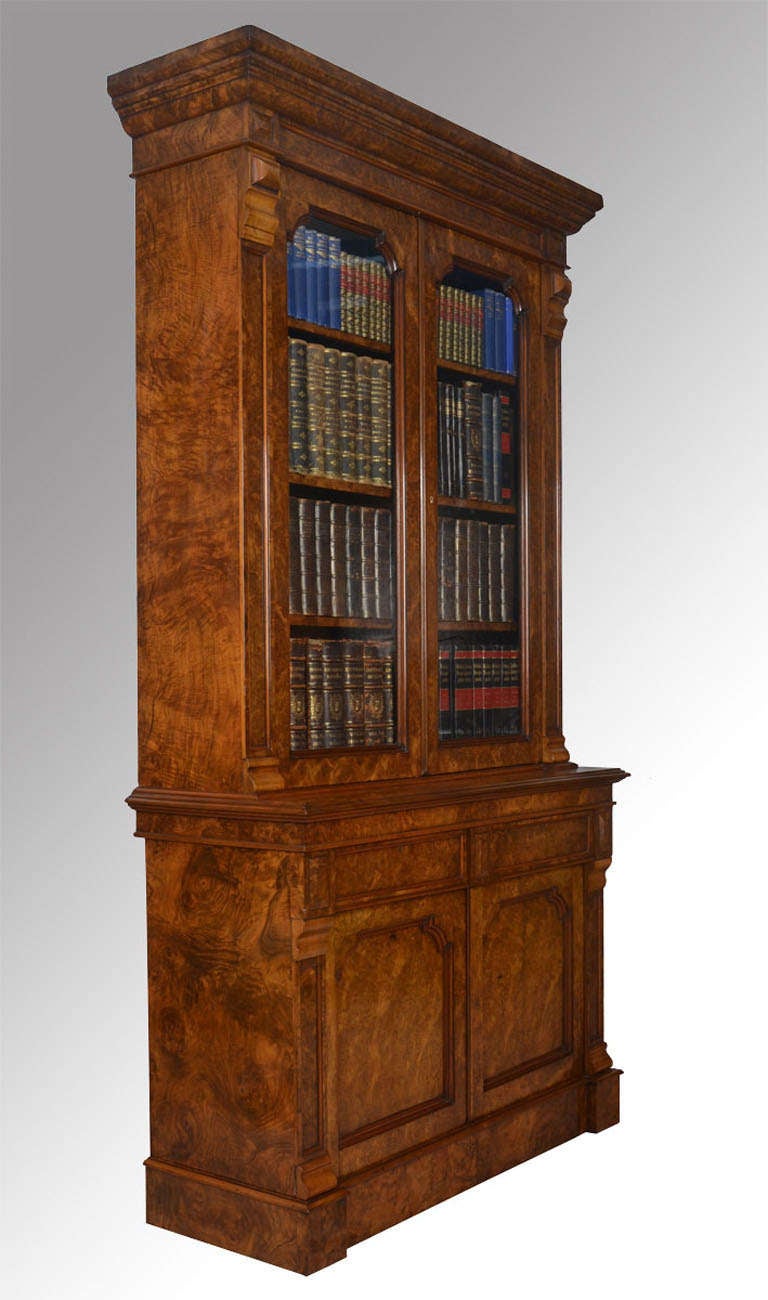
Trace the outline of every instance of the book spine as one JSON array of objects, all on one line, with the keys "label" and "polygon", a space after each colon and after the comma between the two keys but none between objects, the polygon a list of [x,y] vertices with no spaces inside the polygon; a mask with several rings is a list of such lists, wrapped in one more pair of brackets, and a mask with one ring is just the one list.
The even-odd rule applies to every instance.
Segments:
[{"label": "book spine", "polygon": [[390,486],[393,481],[394,445],[393,410],[393,377],[391,363],[387,363],[387,380],[384,393],[385,419],[385,483]]},{"label": "book spine", "polygon": [[299,531],[299,509],[300,503],[298,498],[290,497],[290,574],[289,597],[289,610],[293,613],[302,613],[301,554]]},{"label": "book spine", "polygon": [[492,290],[486,288],[483,292],[483,367],[488,370],[495,370],[495,322],[494,295]]},{"label": "book spine", "polygon": [[480,385],[473,381],[468,381],[463,385],[466,434],[466,467],[465,474],[467,498],[473,500],[483,499],[484,491],[484,467],[482,437],[482,406]]},{"label": "book spine", "polygon": [[370,482],[371,478],[371,357],[356,357],[356,399],[357,421],[356,446],[356,477],[359,482]]},{"label": "book spine", "polygon": [[471,651],[472,673],[472,700],[473,722],[473,734],[481,738],[484,734],[484,662],[483,647],[474,644]]},{"label": "book spine", "polygon": [[474,693],[473,670],[473,650],[462,646],[457,646],[454,651],[453,659],[454,667],[454,736],[461,738],[474,735]]},{"label": "book spine", "polygon": [[307,648],[306,661],[306,698],[308,741],[308,749],[318,749],[323,747],[325,742],[323,686],[323,641],[309,638],[306,644]]},{"label": "book spine", "polygon": [[305,638],[292,638],[290,649],[290,747],[292,751],[304,750],[308,748],[307,683],[307,642]]},{"label": "book spine", "polygon": [[345,745],[343,643],[337,640],[327,640],[322,643],[322,689],[323,703],[324,747],[333,747]]},{"label": "book spine", "polygon": [[317,268],[316,272],[317,284],[317,322],[321,325],[326,326],[330,325],[330,288],[329,265],[329,241],[327,233],[317,231],[316,238],[316,258]]},{"label": "book spine", "polygon": [[383,643],[381,649],[383,707],[384,715],[384,729],[383,742],[392,745],[395,741],[395,717],[394,648],[392,642]]},{"label": "book spine", "polygon": [[295,247],[293,241],[289,240],[287,243],[287,257],[286,261],[287,279],[287,309],[289,317],[295,317],[296,313],[295,306]]},{"label": "book spine", "polygon": [[346,528],[346,573],[348,616],[355,618],[362,616],[362,565],[361,542],[361,506],[350,506],[347,513]]},{"label": "book spine", "polygon": [[306,318],[312,322],[318,322],[317,310],[318,278],[317,247],[317,234],[314,230],[307,228],[305,232],[305,272],[306,294]]},{"label": "book spine", "polygon": [[382,299],[383,303],[382,320],[382,342],[391,345],[392,339],[392,302],[391,281],[388,268],[384,265],[382,277]]},{"label": "book spine", "polygon": [[488,552],[489,618],[491,622],[499,622],[503,621],[501,593],[501,542],[500,525],[492,523],[489,527]]},{"label": "book spine", "polygon": [[342,329],[341,300],[341,241],[339,237],[330,236],[328,242],[329,284],[329,323],[332,328]]},{"label": "book spine", "polygon": [[452,390],[453,427],[454,431],[454,484],[455,494],[457,498],[465,499],[467,494],[467,459],[465,401],[463,389],[456,385]]},{"label": "book spine", "polygon": [[330,569],[331,591],[331,614],[335,617],[348,617],[346,566],[346,540],[348,507],[338,503],[332,503],[330,509]]},{"label": "book spine", "polygon": [[453,732],[451,675],[451,662],[452,650],[450,644],[444,643],[439,647],[438,658],[439,721],[439,739],[443,740],[452,738]]},{"label": "book spine", "polygon": [[293,267],[294,293],[293,297],[294,315],[297,319],[307,319],[306,274],[306,229],[302,226],[296,230],[293,241]]},{"label": "book spine", "polygon": [[322,617],[330,616],[332,612],[331,597],[330,542],[330,517],[331,503],[326,500],[319,500],[314,502],[315,508],[315,550],[316,568],[317,614]]},{"label": "book spine", "polygon": [[351,255],[341,251],[340,258],[340,283],[341,305],[341,329],[351,334],[353,325],[353,271]]},{"label": "book spine", "polygon": [[379,744],[384,743],[386,733],[383,667],[379,651],[379,643],[364,642],[364,733],[366,745]]},{"label": "book spine", "polygon": [[325,350],[322,344],[309,343],[306,348],[307,376],[307,468],[310,473],[323,474],[325,465],[324,442],[325,408]]},{"label": "book spine", "polygon": [[502,503],[511,503],[513,499],[514,483],[514,462],[512,452],[512,405],[510,395],[506,393],[496,394],[499,417],[499,430],[498,434],[500,453],[501,475],[500,492]]},{"label": "book spine", "polygon": [[468,519],[456,519],[454,523],[455,569],[455,621],[467,621],[468,615]]},{"label": "book spine", "polygon": [[341,467],[340,442],[340,352],[333,348],[326,348],[324,360],[324,417],[323,450],[324,472],[327,477],[340,477]]},{"label": "book spine", "polygon": [[375,518],[376,510],[372,507],[360,507],[361,525],[361,613],[363,618],[374,618],[376,614],[375,567],[376,561],[375,538]]},{"label": "book spine", "polygon": [[298,545],[300,569],[300,609],[303,614],[312,614],[317,613],[316,560],[315,549],[315,524],[314,501],[301,497],[298,502]]},{"label": "book spine", "polygon": [[363,644],[361,641],[348,640],[343,642],[344,710],[344,727],[345,745],[350,746],[359,746],[365,743],[365,696]]},{"label": "book spine", "polygon": [[391,619],[393,611],[392,588],[393,559],[392,554],[392,521],[390,511],[384,508],[375,509],[374,518],[375,565],[374,589],[375,599],[375,617],[379,619]]},{"label": "book spine", "polygon": [[519,651],[505,648],[500,653],[502,683],[500,693],[500,703],[497,724],[499,728],[498,734],[506,736],[513,735],[520,731],[521,721],[519,677]]},{"label": "book spine", "polygon": [[513,302],[506,296],[505,301],[505,369],[508,374],[516,374],[516,320]]},{"label": "book spine", "polygon": [[478,619],[482,621],[488,621],[490,617],[489,560],[489,526],[487,522],[477,521],[478,569]]},{"label": "book spine", "polygon": [[370,481],[377,484],[387,484],[387,395],[390,384],[390,363],[381,359],[372,359],[370,369],[371,378],[370,395],[371,438],[370,443]]},{"label": "book spine", "polygon": [[479,368],[483,366],[483,302],[480,294],[474,294],[472,300],[472,332],[473,336],[472,359],[472,364]]},{"label": "book spine", "polygon": [[356,358],[351,352],[341,352],[340,357],[339,370],[340,374],[339,389],[339,454],[340,474],[342,479],[353,480],[357,478],[356,445],[357,419],[356,392]]},{"label": "book spine", "polygon": [[364,274],[362,257],[354,256],[352,260],[352,329],[356,335],[361,336],[363,324],[363,301],[364,293],[363,282]]},{"label": "book spine", "polygon": [[465,618],[469,621],[476,621],[480,618],[479,609],[479,523],[473,519],[467,522],[467,601]]},{"label": "book spine", "polygon": [[494,293],[494,322],[495,326],[494,367],[497,371],[503,371],[505,363],[505,295],[498,293]]},{"label": "book spine", "polygon": [[308,468],[307,409],[307,344],[301,340],[291,339],[289,343],[289,452],[290,468],[298,472],[306,472]]},{"label": "book spine", "polygon": [[506,622],[514,619],[514,606],[515,538],[515,530],[514,525],[505,524],[500,526],[501,544],[501,581],[500,586],[501,598],[501,620]]},{"label": "book spine", "polygon": [[438,359],[443,360],[447,359],[446,343],[447,329],[447,290],[445,285],[438,286],[437,303]]}]

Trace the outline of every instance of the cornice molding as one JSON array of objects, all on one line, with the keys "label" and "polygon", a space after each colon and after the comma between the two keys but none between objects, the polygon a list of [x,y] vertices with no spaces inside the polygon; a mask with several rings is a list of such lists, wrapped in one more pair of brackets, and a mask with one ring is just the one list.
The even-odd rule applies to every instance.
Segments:
[{"label": "cornice molding", "polygon": [[282,130],[294,130],[386,166],[400,174],[445,189],[478,206],[486,204],[531,219],[532,215],[553,230],[572,235],[603,206],[600,195],[256,27],[245,26],[110,76],[107,88],[126,132],[134,138],[237,104],[249,103],[261,114],[275,115],[276,156],[281,160],[279,141]]}]

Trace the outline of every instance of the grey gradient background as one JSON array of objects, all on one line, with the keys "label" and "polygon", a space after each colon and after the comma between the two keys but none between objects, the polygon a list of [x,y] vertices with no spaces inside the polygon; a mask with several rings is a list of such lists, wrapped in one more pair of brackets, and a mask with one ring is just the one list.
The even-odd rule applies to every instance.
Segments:
[{"label": "grey gradient background", "polygon": [[[761,829],[765,719],[765,7],[758,4],[390,4],[30,3],[3,7],[5,792],[4,1023],[10,1297],[20,1300],[124,1300],[129,1297],[293,1295],[468,1294],[590,1297],[605,1288],[622,1297],[757,1295],[759,1136],[765,1105],[764,1011],[754,1000],[765,933],[765,841]],[[604,193],[606,208],[569,246],[574,286],[564,350],[565,733],[573,756],[584,764],[623,764],[634,776],[617,790],[615,857],[607,888],[607,1037],[616,1062],[625,1069],[622,1126],[561,1148],[353,1250],[346,1263],[310,1281],[144,1226],[142,1160],[147,1152],[142,851],[123,801],[135,779],[131,147],[105,95],[106,74],[245,22],[254,22]]]}]

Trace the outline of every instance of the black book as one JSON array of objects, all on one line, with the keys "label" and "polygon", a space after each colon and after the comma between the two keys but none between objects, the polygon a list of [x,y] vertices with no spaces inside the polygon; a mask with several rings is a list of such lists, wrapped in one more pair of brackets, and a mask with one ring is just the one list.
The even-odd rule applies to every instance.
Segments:
[{"label": "black book", "polygon": [[361,506],[350,506],[347,513],[346,542],[346,569],[348,613],[350,617],[362,617],[362,560],[361,537]]},{"label": "black book", "polygon": [[331,612],[334,617],[344,617],[348,615],[347,586],[346,538],[347,524],[347,507],[338,503],[332,503],[330,507],[330,564]]},{"label": "black book", "polygon": [[301,497],[298,503],[298,548],[300,572],[300,607],[302,614],[317,614],[317,589],[315,535],[315,504],[313,500]]},{"label": "black book", "polygon": [[317,500],[315,504],[315,553],[317,596],[317,604],[316,613],[320,616],[330,616],[332,611],[331,569],[330,554],[331,547],[330,526],[331,503],[325,500]]},{"label": "black book", "polygon": [[323,747],[341,746],[345,744],[344,705],[344,676],[343,643],[335,639],[322,642],[322,685],[324,733]]}]

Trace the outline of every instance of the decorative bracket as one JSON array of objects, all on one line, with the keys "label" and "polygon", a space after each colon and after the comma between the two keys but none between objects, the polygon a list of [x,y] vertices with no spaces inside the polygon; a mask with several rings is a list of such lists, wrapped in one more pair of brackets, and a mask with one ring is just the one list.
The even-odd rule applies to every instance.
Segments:
[{"label": "decorative bracket", "polygon": [[240,236],[256,247],[266,251],[272,247],[279,223],[276,213],[280,195],[280,184],[281,176],[279,164],[273,159],[250,154],[250,184],[244,195]]},{"label": "decorative bracket", "polygon": [[551,269],[545,273],[544,286],[544,332],[546,336],[559,342],[562,338],[567,321],[565,314],[565,310],[571,294],[572,287],[571,282],[565,272],[557,269]]}]

